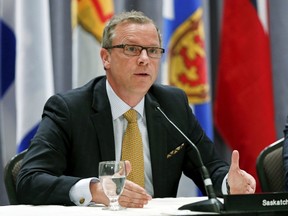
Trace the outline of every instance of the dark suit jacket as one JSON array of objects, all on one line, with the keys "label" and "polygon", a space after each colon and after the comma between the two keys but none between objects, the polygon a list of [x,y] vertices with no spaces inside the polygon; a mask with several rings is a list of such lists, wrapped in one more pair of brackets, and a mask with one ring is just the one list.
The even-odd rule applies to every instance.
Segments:
[{"label": "dark suit jacket", "polygon": [[[58,94],[50,98],[45,105],[42,120],[36,135],[32,140],[30,147],[24,159],[23,165],[18,176],[17,187],[17,192],[21,203],[40,204],[57,204],[72,205],[69,196],[69,191],[72,185],[83,178],[98,176],[98,163],[103,160],[115,160],[115,152],[111,108],[106,92],[105,77],[99,77],[80,88],[72,90],[64,94]],[[145,105],[152,169],[154,192],[154,197],[176,197],[178,185],[182,171],[196,183],[205,195],[201,176],[195,162],[195,152],[182,136],[175,130],[155,107],[155,101],[159,104],[166,114],[197,146],[210,173],[217,194],[221,194],[221,183],[228,170],[229,166],[217,156],[213,144],[204,133],[192,112],[189,106],[185,93],[177,88],[154,84],[145,97]]]}]

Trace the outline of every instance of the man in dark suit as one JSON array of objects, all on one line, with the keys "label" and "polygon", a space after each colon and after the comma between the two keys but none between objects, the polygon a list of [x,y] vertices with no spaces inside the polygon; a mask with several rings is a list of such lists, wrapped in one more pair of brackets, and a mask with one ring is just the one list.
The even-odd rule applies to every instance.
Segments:
[{"label": "man in dark suit", "polygon": [[[66,93],[53,96],[48,100],[44,108],[42,121],[25,157],[17,181],[17,193],[21,203],[34,204],[40,204],[87,205],[91,202],[108,204],[108,200],[104,193],[98,179],[98,165],[100,161],[121,159],[122,138],[128,122],[122,117],[126,111],[133,109],[137,111],[139,127],[143,143],[145,175],[145,184],[144,188],[129,180],[126,181],[124,190],[119,200],[121,205],[127,207],[142,207],[153,197],[175,197],[182,172],[194,181],[205,195],[205,190],[195,157],[195,152],[191,146],[155,108],[157,103],[167,115],[197,146],[203,158],[203,162],[208,169],[216,192],[220,196],[227,192],[227,184],[231,193],[254,193],[256,185],[254,178],[238,167],[239,155],[237,151],[233,151],[231,167],[217,156],[214,145],[199,125],[189,106],[186,95],[182,90],[172,87],[154,84],[157,77],[161,57],[165,50],[161,48],[161,41],[160,32],[151,19],[138,12],[133,11],[120,14],[112,18],[104,30],[102,48],[100,52],[106,76],[96,78],[84,86]],[[127,162],[128,172],[133,171],[133,164]]]}]

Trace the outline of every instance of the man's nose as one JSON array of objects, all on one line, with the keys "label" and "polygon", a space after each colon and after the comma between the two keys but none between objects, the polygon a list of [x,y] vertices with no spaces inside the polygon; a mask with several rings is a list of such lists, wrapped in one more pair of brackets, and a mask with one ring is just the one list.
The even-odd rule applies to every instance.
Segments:
[{"label": "man's nose", "polygon": [[149,57],[146,49],[142,49],[141,53],[140,53],[138,61],[139,61],[139,64],[147,64],[149,62],[150,58]]}]

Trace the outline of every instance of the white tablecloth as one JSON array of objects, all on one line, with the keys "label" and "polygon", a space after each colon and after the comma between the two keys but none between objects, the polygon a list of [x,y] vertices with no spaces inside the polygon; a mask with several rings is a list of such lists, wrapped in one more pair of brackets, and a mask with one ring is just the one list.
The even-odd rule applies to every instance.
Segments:
[{"label": "white tablecloth", "polygon": [[120,211],[116,211],[102,210],[103,206],[98,205],[94,207],[81,207],[75,206],[69,207],[53,205],[32,206],[30,205],[18,205],[0,206],[0,215],[3,216],[65,216],[104,216],[108,215],[111,216],[115,215],[120,216],[149,216],[182,215],[188,215],[199,214],[199,212],[193,212],[186,210],[176,210],[181,206],[190,203],[196,202],[208,198],[206,197],[193,197],[191,198],[172,198],[156,199],[152,199],[145,207],[140,209],[133,208],[129,208]]}]

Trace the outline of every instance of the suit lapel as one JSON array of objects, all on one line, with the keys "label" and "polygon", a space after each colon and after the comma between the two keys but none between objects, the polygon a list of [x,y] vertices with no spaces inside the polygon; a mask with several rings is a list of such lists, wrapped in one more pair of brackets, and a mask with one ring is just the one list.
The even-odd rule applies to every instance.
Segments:
[{"label": "suit lapel", "polygon": [[154,191],[154,195],[161,196],[161,194],[165,194],[165,192],[167,185],[166,181],[167,177],[167,148],[166,131],[163,126],[163,118],[160,112],[156,110],[152,102],[156,100],[151,97],[148,93],[145,100],[145,105],[148,135],[150,151],[152,169],[153,181]]},{"label": "suit lapel", "polygon": [[112,117],[110,105],[106,91],[106,79],[101,79],[100,81],[96,83],[93,94],[93,99],[92,108],[96,111],[91,116],[95,129],[95,133],[97,137],[98,142],[101,153],[101,159],[102,161],[107,160],[115,160],[115,145],[114,138],[113,134],[114,134],[113,130]]}]

